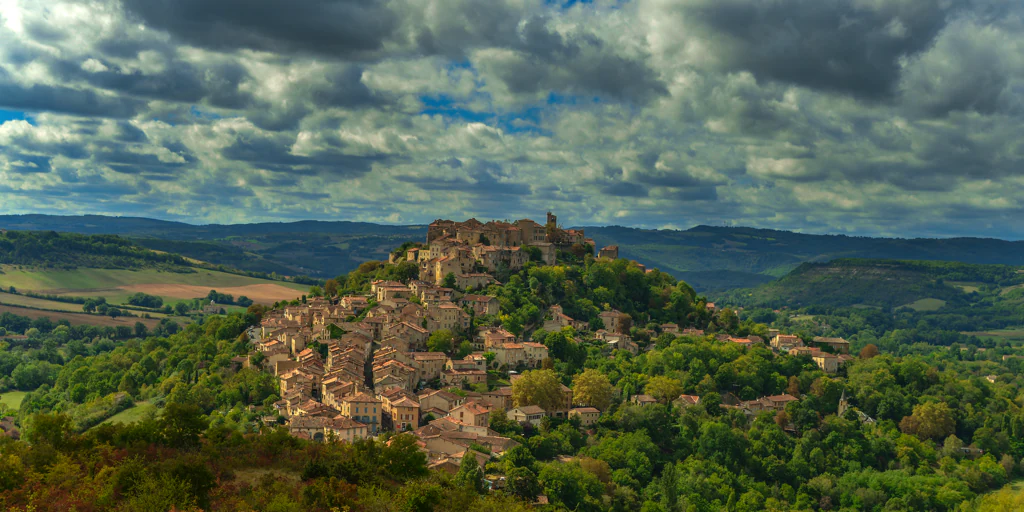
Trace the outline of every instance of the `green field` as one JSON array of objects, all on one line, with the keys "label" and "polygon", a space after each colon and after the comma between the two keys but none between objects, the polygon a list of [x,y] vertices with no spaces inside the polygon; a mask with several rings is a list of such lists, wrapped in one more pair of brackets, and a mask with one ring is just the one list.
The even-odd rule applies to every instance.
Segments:
[{"label": "green field", "polygon": [[113,423],[126,424],[133,423],[140,420],[147,414],[158,410],[157,406],[149,402],[138,402],[135,406],[120,412],[99,424],[115,424]]},{"label": "green field", "polygon": [[963,334],[976,336],[980,338],[990,338],[998,341],[1002,340],[1014,342],[1024,342],[1024,327],[1018,327],[1014,328],[984,331],[975,331],[963,332]]},{"label": "green field", "polygon": [[946,301],[933,298],[923,298],[902,306],[903,307],[908,307],[917,311],[937,311],[946,305]]},{"label": "green field", "polygon": [[0,393],[0,402],[8,407],[9,410],[14,411],[18,410],[24,398],[28,393],[24,391],[9,391]]},{"label": "green field", "polygon": [[78,312],[82,312],[82,305],[34,298],[11,293],[0,292],[0,304],[3,304],[58,311]]},{"label": "green field", "polygon": [[961,289],[964,293],[971,293],[980,291],[980,287],[985,283],[975,282],[958,282],[950,281],[946,283],[948,284]]}]

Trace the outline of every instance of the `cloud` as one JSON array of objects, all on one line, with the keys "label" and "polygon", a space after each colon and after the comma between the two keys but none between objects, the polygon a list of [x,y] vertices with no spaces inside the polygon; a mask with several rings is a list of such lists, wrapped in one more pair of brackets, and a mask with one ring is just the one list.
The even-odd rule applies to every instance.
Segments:
[{"label": "cloud", "polygon": [[438,217],[534,217],[553,209],[569,224],[629,224],[650,227],[720,224],[865,234],[989,234],[1021,238],[1024,148],[1019,139],[1024,78],[1024,4],[986,0],[637,0],[561,3],[538,0],[301,0],[293,2],[221,0],[6,1],[0,21],[0,110],[0,167],[0,201],[9,212],[133,214],[204,223],[313,218],[422,223]]},{"label": "cloud", "polygon": [[365,0],[297,0],[286,2],[268,0],[122,0],[122,4],[129,13],[153,28],[164,30],[190,44],[220,50],[247,49],[276,53],[302,52],[343,57],[357,56],[378,50],[397,27],[398,17],[385,3]]},{"label": "cloud", "polygon": [[[893,93],[900,76],[900,58],[917,54],[927,48],[946,23],[948,17],[963,1],[936,2],[931,0],[885,0],[863,1],[833,0],[785,0],[766,2],[758,0],[675,0],[658,2],[660,14],[672,17],[676,29],[689,41],[683,48],[697,46],[711,54],[708,66],[727,71],[749,71],[760,79],[773,80],[821,90],[843,92],[871,99],[885,98]],[[666,31],[673,25],[665,23]]]}]

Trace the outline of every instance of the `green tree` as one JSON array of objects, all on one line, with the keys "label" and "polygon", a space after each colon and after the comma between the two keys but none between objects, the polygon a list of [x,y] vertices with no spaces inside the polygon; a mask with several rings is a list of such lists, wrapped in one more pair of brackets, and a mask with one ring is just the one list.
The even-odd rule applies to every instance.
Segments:
[{"label": "green tree", "polygon": [[454,478],[455,484],[460,487],[471,490],[478,494],[482,493],[486,490],[484,478],[484,473],[478,462],[474,450],[467,450],[464,454],[458,471]]},{"label": "green tree", "polygon": [[57,450],[62,450],[69,446],[73,437],[74,427],[72,418],[65,414],[52,414],[36,413],[31,416],[25,438],[28,442],[34,445],[43,445],[51,447]]},{"label": "green tree", "polygon": [[187,403],[168,402],[161,414],[158,424],[158,429],[165,444],[172,447],[182,449],[190,449],[198,447],[200,436],[209,426],[208,420],[203,416],[202,411],[196,404]]},{"label": "green tree", "polygon": [[421,451],[417,443],[418,439],[412,434],[403,433],[392,437],[382,450],[381,458],[383,466],[393,479],[400,481],[424,476],[428,473],[426,454]]},{"label": "green tree", "polygon": [[448,288],[455,289],[457,282],[455,274],[450,272],[444,276],[442,284],[443,287]]},{"label": "green tree", "polygon": [[683,388],[682,384],[679,380],[670,378],[665,376],[657,376],[650,379],[645,387],[645,392],[663,404],[667,404],[680,396],[683,392]]},{"label": "green tree", "polygon": [[506,471],[506,491],[510,494],[530,503],[534,502],[541,491],[540,483],[535,473],[526,467],[516,467]]},{"label": "green tree", "polygon": [[612,397],[614,392],[614,388],[607,376],[599,371],[594,369],[586,369],[583,373],[576,375],[573,379],[573,402],[579,405],[586,405],[591,406],[603,411],[607,410],[611,403]]},{"label": "green tree", "polygon": [[941,440],[955,432],[956,422],[952,411],[946,403],[937,401],[924,403],[913,407],[913,413],[903,418],[900,423],[900,429],[904,432],[918,437],[922,439]]},{"label": "green tree", "polygon": [[188,314],[190,310],[189,305],[184,301],[180,301],[174,305],[174,312],[180,316],[184,316]]},{"label": "green tree", "polygon": [[449,353],[452,351],[454,338],[452,331],[447,329],[441,329],[431,333],[427,341],[427,347],[429,351]]},{"label": "green tree", "polygon": [[533,370],[524,372],[520,378],[513,382],[512,389],[512,399],[516,407],[522,407],[530,405],[536,405],[548,411],[563,408],[565,403],[561,388],[561,384],[556,373],[552,370]]}]

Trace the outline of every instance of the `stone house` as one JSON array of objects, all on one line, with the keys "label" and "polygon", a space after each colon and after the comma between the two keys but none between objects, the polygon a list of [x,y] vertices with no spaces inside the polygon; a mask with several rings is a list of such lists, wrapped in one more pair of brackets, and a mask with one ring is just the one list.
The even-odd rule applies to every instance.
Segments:
[{"label": "stone house", "polygon": [[382,422],[382,406],[380,400],[364,393],[358,393],[358,394],[346,397],[341,400],[341,414],[366,425],[371,434],[375,435],[379,432]]},{"label": "stone house", "polygon": [[460,422],[482,427],[489,427],[490,406],[484,403],[473,401],[460,405],[449,411],[448,417],[456,420]]},{"label": "stone house", "polygon": [[459,299],[459,306],[470,306],[473,310],[476,316],[493,315],[499,314],[500,310],[500,303],[498,298],[484,295],[468,294]]},{"label": "stone house", "polygon": [[617,259],[619,255],[619,247],[616,245],[612,245],[601,248],[598,255],[598,259],[602,259],[613,260]]},{"label": "stone house", "polygon": [[413,366],[417,369],[418,375],[418,379],[422,381],[428,381],[439,378],[446,367],[447,357],[443,352],[414,352],[409,354],[413,360]]},{"label": "stone house", "polygon": [[464,398],[444,390],[433,390],[419,395],[419,400],[421,411],[429,409],[436,409],[447,413],[452,409],[464,403]]},{"label": "stone house", "polygon": [[544,416],[548,415],[544,409],[535,405],[511,409],[507,413],[508,418],[519,423],[527,423],[535,426],[539,426]]},{"label": "stone house", "polygon": [[427,330],[431,332],[443,329],[455,331],[461,329],[468,329],[470,320],[468,315],[458,306],[451,302],[441,302],[443,303],[429,305],[426,309],[427,313]]},{"label": "stone house", "polygon": [[487,378],[487,372],[480,370],[446,370],[442,372],[441,379],[442,383],[449,386],[461,386],[464,382],[471,385],[482,384],[486,384]]},{"label": "stone house", "polygon": [[619,332],[621,327],[624,325],[624,317],[629,316],[617,310],[612,310],[610,311],[603,311],[597,316],[602,320],[605,330],[612,332]]},{"label": "stone house", "polygon": [[574,408],[569,411],[569,419],[576,417],[580,419],[581,426],[588,427],[598,422],[600,418],[601,412],[597,409],[593,407],[577,407],[579,408]]}]

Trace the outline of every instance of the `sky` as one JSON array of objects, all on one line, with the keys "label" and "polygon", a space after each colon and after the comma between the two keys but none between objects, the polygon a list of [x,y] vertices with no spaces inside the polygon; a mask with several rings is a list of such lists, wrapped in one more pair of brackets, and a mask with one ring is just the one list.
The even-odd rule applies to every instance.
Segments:
[{"label": "sky", "polygon": [[633,1],[451,0],[0,0],[0,214],[36,213],[140,216],[197,223],[229,223],[309,219],[421,224],[437,218],[540,218],[550,209],[567,225],[613,225],[684,229],[698,224],[750,226],[811,232],[885,236],[984,236],[1024,239],[1024,3],[1002,0],[637,0]]}]

